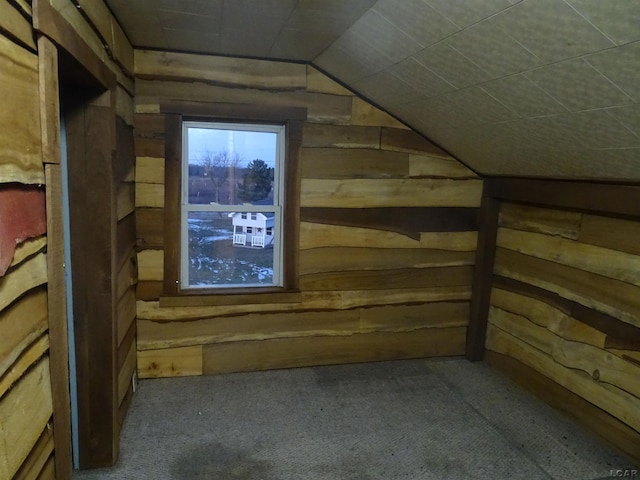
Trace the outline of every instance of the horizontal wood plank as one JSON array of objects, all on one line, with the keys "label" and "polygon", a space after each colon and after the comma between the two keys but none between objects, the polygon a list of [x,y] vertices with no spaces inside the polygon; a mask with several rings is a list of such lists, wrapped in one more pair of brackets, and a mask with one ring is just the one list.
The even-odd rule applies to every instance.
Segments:
[{"label": "horizontal wood plank", "polygon": [[640,256],[625,253],[600,247],[589,245],[560,237],[530,232],[523,232],[506,228],[498,228],[497,246],[519,252],[528,255],[558,263],[632,284],[640,287]]},{"label": "horizontal wood plank", "polygon": [[140,351],[137,355],[138,374],[139,378],[151,378],[203,375],[203,349],[201,345],[194,346],[166,349]]},{"label": "horizontal wood plank", "polygon": [[409,154],[409,176],[413,178],[458,178],[462,179],[473,178],[478,178],[478,175],[458,161],[452,158],[448,158],[440,156],[434,156],[414,154]]},{"label": "horizontal wood plank", "polygon": [[373,149],[321,148],[303,148],[301,159],[301,178],[329,179],[350,178],[408,178],[410,171],[409,154],[398,152],[385,151]]},{"label": "horizontal wood plank", "polygon": [[500,275],[519,280],[556,293],[563,297],[612,316],[640,328],[640,289],[630,284],[552,262],[521,254],[507,249],[497,248],[495,272]]},{"label": "horizontal wood plank", "polygon": [[409,129],[404,124],[385,112],[358,97],[353,96],[352,104],[351,125],[373,126],[381,126],[402,129]]},{"label": "horizontal wood plank", "polygon": [[321,124],[308,123],[304,125],[303,136],[303,147],[326,148],[349,148],[372,149],[379,149],[380,145],[380,128],[376,127],[340,126]]},{"label": "horizontal wood plank", "polygon": [[164,207],[165,193],[165,189],[164,185],[144,183],[135,183],[135,207],[154,208],[160,208]]},{"label": "horizontal wood plank", "polygon": [[558,363],[549,355],[529,345],[525,342],[496,327],[489,325],[487,339],[487,348],[492,351],[506,355],[526,364],[535,370],[601,408],[636,430],[640,432],[640,399],[620,389],[602,383],[594,382],[592,378],[584,373],[564,366]]},{"label": "horizontal wood plank", "polygon": [[308,366],[363,362],[456,355],[460,355],[464,350],[465,327],[453,328],[430,328],[409,332],[380,332],[347,336],[279,339],[210,345],[204,348],[203,370],[205,374],[249,371]]},{"label": "horizontal wood plank", "polygon": [[135,214],[137,245],[138,249],[145,249],[162,248],[164,245],[164,210],[159,208],[137,208]]},{"label": "horizontal wood plank", "polygon": [[19,380],[26,371],[44,355],[49,351],[49,336],[45,333],[27,347],[20,354],[9,370],[0,378],[0,398]]},{"label": "horizontal wood plank", "polygon": [[640,433],[593,404],[525,364],[506,355],[488,351],[486,355],[486,362],[494,368],[501,372],[521,386],[593,433],[601,440],[615,450],[620,452],[636,464],[640,464]]},{"label": "horizontal wood plank", "polygon": [[6,275],[0,278],[0,310],[2,310],[28,291],[47,282],[47,274],[46,255],[39,252],[36,256],[32,257],[20,265],[8,271]]},{"label": "horizontal wood plank", "polygon": [[135,75],[140,78],[158,78],[188,80],[205,80],[214,84],[229,86],[236,88],[252,88],[268,90],[292,90],[305,89],[307,84],[307,74],[305,65],[292,63],[190,54],[142,50],[135,50]]},{"label": "horizontal wood plank", "polygon": [[387,331],[411,331],[426,328],[437,328],[464,327],[468,324],[469,316],[469,302],[435,302],[426,304],[410,305],[396,305],[359,309],[360,327],[360,332]]},{"label": "horizontal wood plank", "polygon": [[577,240],[581,229],[581,223],[583,218],[583,214],[573,211],[534,207],[535,206],[522,205],[505,202],[501,204],[499,222],[500,226],[512,229],[547,234]]},{"label": "horizontal wood plank", "polygon": [[381,129],[380,149],[399,151],[422,154],[426,154],[432,156],[447,158],[453,158],[448,153],[437,146],[425,137],[414,131],[410,130],[385,127]]},{"label": "horizontal wood plank", "polygon": [[53,412],[49,372],[49,360],[47,356],[37,363],[4,397],[0,398],[0,478],[12,478],[27,457],[43,431]]},{"label": "horizontal wood plank", "polygon": [[23,16],[21,12],[9,2],[3,2],[0,5],[0,29],[8,33],[16,39],[23,45],[36,52],[36,44],[31,24],[29,20]]},{"label": "horizontal wood plank", "polygon": [[[3,107],[0,111],[0,167],[0,182],[19,182],[29,184],[44,184],[44,169],[42,165],[42,152],[40,122],[38,56],[22,48],[0,33],[0,87],[3,93]],[[8,5],[4,8],[14,8]]]},{"label": "horizontal wood plank", "polygon": [[456,266],[452,267],[416,268],[333,272],[310,274],[300,276],[300,287],[303,291],[308,290],[322,290],[326,291],[341,290],[367,290],[420,288],[471,285],[473,269],[471,266]]},{"label": "horizontal wood plank", "polygon": [[164,158],[140,156],[141,157],[136,157],[135,170],[135,179],[136,183],[162,184],[163,185],[165,181],[165,175],[164,166],[165,162]]},{"label": "horizontal wood plank", "polygon": [[367,228],[396,232],[419,240],[421,232],[465,232],[478,230],[478,209],[474,207],[386,207],[361,209],[345,208],[311,207],[302,207],[300,213],[301,221],[322,224]]},{"label": "horizontal wood plank", "polygon": [[602,216],[590,215],[585,214],[582,219],[580,233],[578,239],[581,242],[627,253],[634,255],[640,255],[640,243],[638,240],[640,237],[640,221],[635,221]]},{"label": "horizontal wood plank", "polygon": [[312,66],[307,64],[307,91],[311,92],[324,93],[336,95],[352,96],[354,94],[350,90],[333,80]]},{"label": "horizontal wood plank", "polygon": [[251,303],[251,295],[247,296],[246,303],[237,305],[217,305],[186,308],[182,307],[161,307],[158,301],[137,301],[137,315],[139,320],[148,320],[162,322],[177,322],[244,314],[253,313],[282,312],[296,312],[326,310],[346,310],[355,308],[388,305],[416,303],[424,303],[444,301],[465,301],[470,299],[471,290],[469,286],[457,286],[453,287],[415,288],[403,290],[369,290],[302,292],[301,303],[264,304],[260,303],[256,304]]},{"label": "horizontal wood plank", "polygon": [[400,268],[420,268],[454,266],[473,265],[475,258],[474,252],[461,252],[419,248],[408,249],[361,248],[349,247],[322,247],[311,249],[307,249],[300,252],[300,275],[336,271],[365,270],[376,270]]},{"label": "horizontal wood plank", "polygon": [[138,253],[137,265],[138,263],[138,277],[140,281],[160,281],[164,279],[164,250],[143,250]]},{"label": "horizontal wood plank", "polygon": [[479,207],[482,192],[482,180],[420,179],[346,179],[341,180],[325,179],[302,179],[301,186],[301,207],[367,208],[380,207]]}]

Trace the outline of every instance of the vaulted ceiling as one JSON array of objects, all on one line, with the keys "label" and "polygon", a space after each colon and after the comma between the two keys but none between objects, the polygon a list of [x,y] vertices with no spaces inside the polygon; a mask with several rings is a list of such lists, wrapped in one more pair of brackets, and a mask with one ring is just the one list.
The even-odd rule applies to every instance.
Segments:
[{"label": "vaulted ceiling", "polygon": [[135,47],[309,62],[414,128],[481,174],[640,181],[640,0],[125,0],[106,0]]}]

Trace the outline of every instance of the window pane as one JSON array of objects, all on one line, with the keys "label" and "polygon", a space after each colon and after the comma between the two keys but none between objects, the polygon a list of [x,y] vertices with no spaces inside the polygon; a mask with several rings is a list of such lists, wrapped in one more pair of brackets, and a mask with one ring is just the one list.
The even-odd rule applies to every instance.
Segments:
[{"label": "window pane", "polygon": [[263,286],[274,285],[274,246],[275,240],[273,233],[279,230],[274,228],[275,216],[273,212],[257,212],[256,220],[252,220],[250,215],[242,219],[242,212],[189,212],[187,218],[188,240],[188,282],[189,287],[222,286]]},{"label": "window pane", "polygon": [[187,127],[188,176],[188,204],[207,204],[236,205],[246,203],[257,205],[274,205],[274,175],[277,153],[277,133],[273,132],[252,131],[216,128],[205,128]]}]

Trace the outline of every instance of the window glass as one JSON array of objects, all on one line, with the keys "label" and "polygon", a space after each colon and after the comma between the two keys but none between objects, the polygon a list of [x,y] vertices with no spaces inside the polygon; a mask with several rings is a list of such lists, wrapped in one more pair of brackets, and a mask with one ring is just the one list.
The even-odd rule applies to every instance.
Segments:
[{"label": "window glass", "polygon": [[282,285],[282,196],[284,127],[279,125],[260,125],[183,122],[183,161],[181,279],[181,288],[208,288]]}]

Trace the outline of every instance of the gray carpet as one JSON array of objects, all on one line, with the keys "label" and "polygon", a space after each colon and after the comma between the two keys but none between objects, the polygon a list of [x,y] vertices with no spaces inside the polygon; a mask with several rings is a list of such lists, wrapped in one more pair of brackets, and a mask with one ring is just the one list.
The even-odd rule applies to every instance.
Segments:
[{"label": "gray carpet", "polygon": [[309,368],[226,375],[141,381],[126,421],[122,438],[120,460],[116,468],[75,473],[74,480],[121,479],[295,480],[494,479],[545,479],[590,480],[611,477],[611,469],[632,469],[628,462],[605,448],[586,433],[483,363],[470,363],[460,358],[448,358]]}]

